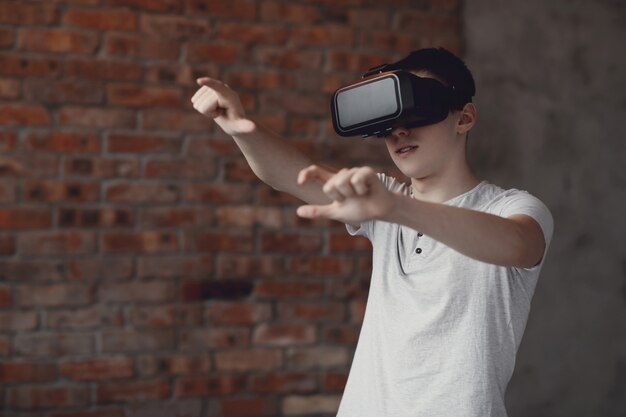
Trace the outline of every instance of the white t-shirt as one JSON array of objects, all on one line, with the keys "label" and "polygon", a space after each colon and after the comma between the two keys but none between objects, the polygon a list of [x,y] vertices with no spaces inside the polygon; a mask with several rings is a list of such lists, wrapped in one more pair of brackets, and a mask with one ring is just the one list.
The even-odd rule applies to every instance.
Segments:
[{"label": "white t-shirt", "polygon": [[[506,417],[504,395],[514,368],[515,358],[526,324],[534,291],[543,262],[530,269],[497,266],[472,259],[429,237],[407,227],[381,221],[368,221],[355,228],[347,226],[349,233],[368,237],[373,244],[373,261],[371,282],[365,315],[350,373],[337,417]],[[444,203],[449,205],[477,210],[504,217],[519,214],[529,215],[539,223],[545,236],[547,250],[553,231],[552,216],[545,205],[527,192],[514,189],[506,190],[486,182],[482,182],[473,189]],[[409,186],[383,174],[377,174],[390,191],[410,195]]]}]

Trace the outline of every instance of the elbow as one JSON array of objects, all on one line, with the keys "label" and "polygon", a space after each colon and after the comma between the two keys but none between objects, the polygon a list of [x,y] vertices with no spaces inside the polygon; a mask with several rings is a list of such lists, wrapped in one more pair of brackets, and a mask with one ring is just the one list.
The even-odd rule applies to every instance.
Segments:
[{"label": "elbow", "polygon": [[542,235],[539,236],[526,233],[527,232],[523,227],[517,226],[513,241],[511,244],[511,260],[510,265],[515,267],[524,268],[531,268],[540,264],[543,258],[545,249],[545,242]]}]

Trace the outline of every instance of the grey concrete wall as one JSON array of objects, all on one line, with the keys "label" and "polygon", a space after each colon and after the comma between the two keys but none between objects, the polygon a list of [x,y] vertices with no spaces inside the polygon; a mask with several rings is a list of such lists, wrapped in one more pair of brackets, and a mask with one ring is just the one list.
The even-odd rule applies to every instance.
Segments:
[{"label": "grey concrete wall", "polygon": [[626,134],[626,1],[513,1],[467,0],[464,5],[463,17],[466,60],[477,80],[479,120],[470,138],[470,157],[477,173],[503,185],[526,189],[539,197],[550,207],[555,218],[555,235],[544,270],[536,290],[529,320],[519,353],[515,372],[506,396],[510,417],[626,417]]}]

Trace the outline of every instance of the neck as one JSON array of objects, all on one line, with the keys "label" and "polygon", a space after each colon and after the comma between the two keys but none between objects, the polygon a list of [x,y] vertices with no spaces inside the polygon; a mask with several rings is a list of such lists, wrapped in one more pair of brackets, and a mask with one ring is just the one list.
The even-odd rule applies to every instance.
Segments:
[{"label": "neck", "polygon": [[412,196],[417,199],[430,202],[443,203],[476,187],[481,182],[474,175],[466,164],[461,164],[457,169],[453,169],[439,174],[422,178],[411,178]]}]

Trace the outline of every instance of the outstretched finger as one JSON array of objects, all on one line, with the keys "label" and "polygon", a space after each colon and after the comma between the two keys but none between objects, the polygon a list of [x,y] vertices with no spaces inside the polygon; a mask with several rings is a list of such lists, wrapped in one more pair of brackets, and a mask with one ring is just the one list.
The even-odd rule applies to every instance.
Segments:
[{"label": "outstretched finger", "polygon": [[296,212],[298,216],[311,219],[318,218],[332,218],[333,214],[331,204],[327,205],[303,205],[297,208]]},{"label": "outstretched finger", "polygon": [[312,165],[308,167],[301,170],[298,175],[297,182],[299,186],[311,179],[314,179],[324,183],[330,179],[334,174],[334,173],[318,166],[319,165]]}]

